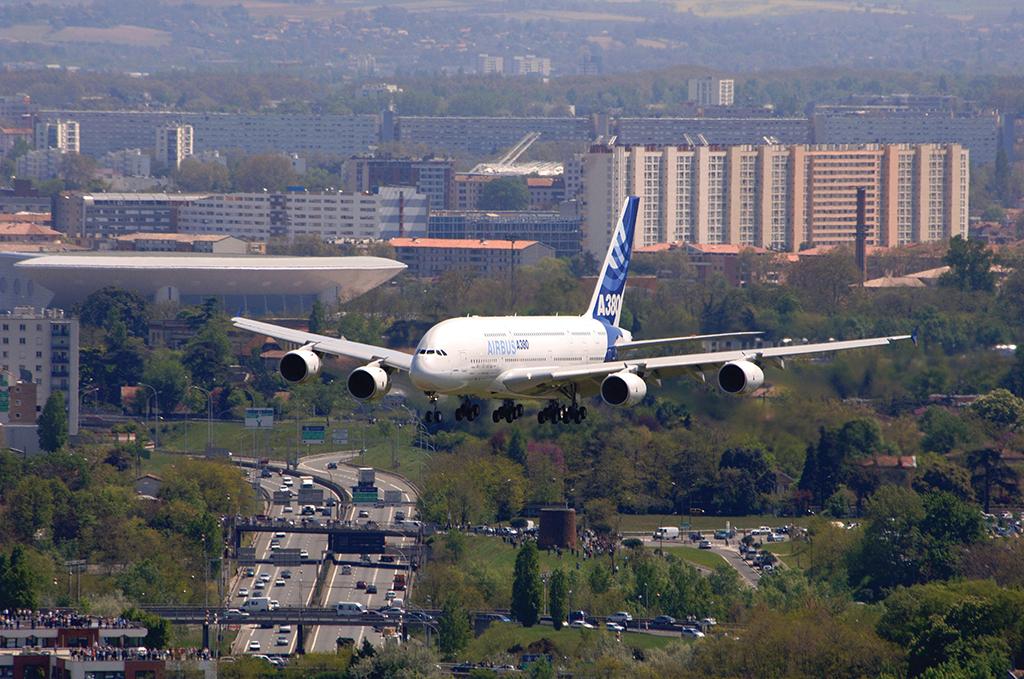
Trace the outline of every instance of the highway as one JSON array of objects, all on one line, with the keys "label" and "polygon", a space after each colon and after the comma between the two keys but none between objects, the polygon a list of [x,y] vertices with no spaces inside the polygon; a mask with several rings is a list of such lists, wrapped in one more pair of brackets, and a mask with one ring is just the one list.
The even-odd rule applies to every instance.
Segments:
[{"label": "highway", "polygon": [[[372,610],[387,606],[386,596],[392,585],[395,572],[394,564],[380,564],[379,555],[370,555],[371,562],[361,566],[360,555],[338,555],[342,559],[359,563],[349,567],[349,574],[343,566],[330,564],[322,595],[318,601],[311,601],[317,570],[316,564],[305,564],[300,567],[278,567],[262,563],[254,567],[255,575],[247,578],[245,566],[240,569],[241,577],[233,580],[227,607],[240,607],[246,598],[238,594],[241,588],[248,588],[250,596],[263,594],[278,601],[282,607],[311,606],[332,607],[339,602],[357,602]],[[276,625],[246,625],[241,627],[233,647],[233,653],[274,654],[290,654],[296,651],[297,627]],[[338,638],[352,639],[357,646],[366,638],[375,645],[381,645],[381,634],[371,626],[318,626],[306,627],[306,652],[334,652]],[[330,477],[333,482],[346,487],[356,485],[358,468],[344,464],[355,455],[350,452],[334,452],[300,459],[298,473]],[[346,505],[345,513],[336,518],[358,522],[374,521],[382,525],[393,524],[397,511],[403,511],[411,518],[413,503],[399,506]],[[321,534],[286,534],[278,538],[281,548],[306,549],[310,558],[320,560],[327,547],[326,536]],[[377,473],[377,484],[383,498],[384,490],[401,490],[412,503],[416,500],[415,491],[398,477]],[[256,560],[271,559],[273,533],[256,533]],[[299,521],[299,505],[294,502],[288,506],[272,505],[269,516]],[[412,538],[389,538],[388,550],[394,552],[397,565],[408,565],[400,551],[414,542]],[[285,477],[275,471],[270,478],[260,478],[260,485],[269,495],[280,489]],[[253,590],[257,580],[264,572],[271,577],[262,591]],[[355,587],[358,581],[377,587],[375,595]],[[291,571],[291,578],[281,578],[282,571]],[[329,463],[337,463],[338,469],[326,469]],[[325,497],[337,497],[325,487]],[[411,582],[411,571],[401,570]],[[258,642],[259,648],[249,648],[252,641]],[[410,593],[396,592],[398,599]],[[300,482],[292,477],[296,488]],[[280,579],[284,580],[282,585],[274,584]],[[360,511],[368,515],[360,518]]]},{"label": "highway", "polygon": [[[373,611],[387,604],[386,594],[391,588],[395,570],[389,563],[380,568],[379,555],[370,555],[371,563],[364,566],[352,566],[350,574],[344,574],[342,566],[332,565],[327,575],[323,596],[319,604],[326,607],[342,602],[356,602]],[[336,452],[301,458],[298,468],[298,472],[328,476],[334,482],[346,487],[356,485],[358,466],[346,464],[355,460],[355,454]],[[306,646],[307,652],[333,652],[338,637],[351,638],[359,646],[366,636],[377,646],[380,642],[380,634],[367,627],[336,627],[320,626],[313,630]],[[393,524],[397,511],[403,511],[410,517],[415,507],[408,505],[376,507],[372,505],[350,506],[344,518],[359,522],[374,521],[382,525]],[[382,498],[385,490],[401,490],[411,503],[416,501],[415,490],[398,477],[377,471],[376,482]],[[388,549],[412,545],[413,539],[388,539]],[[365,589],[356,589],[355,584],[359,581],[376,586],[378,594],[368,594]],[[396,596],[407,600],[412,587],[404,592],[396,592]],[[400,554],[395,561],[400,564],[407,562]],[[412,572],[403,570],[412,585]],[[329,463],[337,463],[338,469],[327,469]],[[360,510],[367,512],[367,517],[359,517]],[[350,559],[357,560],[360,555],[353,555]]]}]

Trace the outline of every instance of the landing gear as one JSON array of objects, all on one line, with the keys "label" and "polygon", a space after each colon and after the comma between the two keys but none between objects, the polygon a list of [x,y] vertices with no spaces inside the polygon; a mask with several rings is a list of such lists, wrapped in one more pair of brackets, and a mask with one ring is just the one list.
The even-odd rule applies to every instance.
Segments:
[{"label": "landing gear", "polygon": [[492,422],[497,423],[503,418],[508,424],[523,416],[524,410],[522,404],[516,404],[510,400],[505,400],[501,406],[492,412]]},{"label": "landing gear", "polygon": [[587,418],[587,408],[574,403],[567,406],[561,404],[553,400],[537,414],[538,423],[543,424],[547,422],[555,423],[557,422],[568,423],[570,422],[578,424]]},{"label": "landing gear", "polygon": [[455,412],[455,417],[458,422],[465,418],[468,421],[473,421],[479,417],[480,413],[480,406],[474,403],[467,398],[461,404]]},{"label": "landing gear", "polygon": [[443,419],[443,415],[437,408],[438,395],[429,392],[427,395],[429,399],[431,409],[425,413],[424,418],[425,423],[429,424],[433,422],[441,423]]}]

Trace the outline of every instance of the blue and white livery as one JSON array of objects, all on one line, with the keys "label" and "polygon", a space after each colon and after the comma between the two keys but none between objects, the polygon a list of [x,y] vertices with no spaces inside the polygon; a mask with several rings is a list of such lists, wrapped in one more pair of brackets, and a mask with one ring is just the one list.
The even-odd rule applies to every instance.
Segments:
[{"label": "blue and white livery", "polygon": [[235,326],[300,346],[283,357],[279,368],[286,381],[302,382],[320,371],[323,355],[345,356],[365,363],[350,373],[347,385],[352,396],[365,401],[380,398],[390,390],[395,373],[407,373],[414,387],[425,393],[433,404],[425,419],[440,422],[442,415],[435,405],[440,396],[457,396],[460,402],[454,413],[457,420],[473,420],[481,415],[480,400],[499,399],[502,405],[492,410],[492,420],[511,422],[524,414],[522,401],[539,401],[544,404],[537,414],[539,422],[580,422],[588,415],[582,399],[597,395],[610,406],[633,406],[645,398],[649,381],[693,372],[703,377],[705,370],[717,368],[717,383],[724,392],[739,394],[753,392],[764,383],[763,360],[810,354],[885,345],[912,337],[907,335],[791,346],[652,357],[619,357],[620,351],[684,341],[758,334],[734,333],[635,340],[619,324],[634,239],[639,197],[626,198],[587,312],[580,317],[554,316],[459,317],[440,322],[428,330],[412,353],[295,330],[239,317],[233,319]]}]

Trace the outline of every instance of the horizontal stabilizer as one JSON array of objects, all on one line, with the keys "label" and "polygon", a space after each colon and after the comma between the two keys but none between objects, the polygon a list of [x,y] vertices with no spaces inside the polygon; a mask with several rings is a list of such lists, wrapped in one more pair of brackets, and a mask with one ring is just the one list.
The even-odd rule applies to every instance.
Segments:
[{"label": "horizontal stabilizer", "polygon": [[652,346],[690,341],[706,340],[748,336],[756,336],[764,333],[761,331],[744,331],[740,332],[736,332],[696,335],[662,338],[643,340],[623,341],[616,344],[616,349],[627,349]]}]

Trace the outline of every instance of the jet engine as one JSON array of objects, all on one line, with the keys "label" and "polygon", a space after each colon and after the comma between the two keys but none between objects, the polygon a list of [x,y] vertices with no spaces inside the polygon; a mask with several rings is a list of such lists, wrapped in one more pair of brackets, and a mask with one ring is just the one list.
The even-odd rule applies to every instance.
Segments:
[{"label": "jet engine", "polygon": [[632,406],[642,401],[647,392],[646,382],[640,377],[633,373],[627,371],[623,371],[606,376],[602,382],[600,391],[602,398],[606,404],[614,406]]},{"label": "jet engine", "polygon": [[388,373],[377,365],[369,365],[353,370],[348,377],[347,386],[350,393],[354,398],[361,400],[374,400],[382,397],[389,392],[391,385]]},{"label": "jet engine", "polygon": [[761,368],[750,361],[740,360],[723,364],[718,373],[718,383],[722,391],[733,394],[741,394],[750,393],[759,388],[764,382],[764,374]]},{"label": "jet engine", "polygon": [[319,373],[322,365],[320,357],[310,349],[301,348],[287,353],[282,357],[279,368],[281,376],[287,381],[293,383],[302,383]]}]

